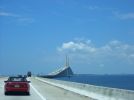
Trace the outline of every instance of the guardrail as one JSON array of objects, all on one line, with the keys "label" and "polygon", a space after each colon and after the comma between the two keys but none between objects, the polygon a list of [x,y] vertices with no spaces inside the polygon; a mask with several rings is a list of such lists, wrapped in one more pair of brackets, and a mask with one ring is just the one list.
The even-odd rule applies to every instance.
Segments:
[{"label": "guardrail", "polygon": [[94,99],[101,100],[134,100],[134,91],[121,89],[111,88],[99,86],[92,85],[79,83],[74,82],[70,82],[58,80],[51,79],[41,78],[35,78],[43,82],[59,87],[73,92],[77,93],[81,95],[87,96]]}]

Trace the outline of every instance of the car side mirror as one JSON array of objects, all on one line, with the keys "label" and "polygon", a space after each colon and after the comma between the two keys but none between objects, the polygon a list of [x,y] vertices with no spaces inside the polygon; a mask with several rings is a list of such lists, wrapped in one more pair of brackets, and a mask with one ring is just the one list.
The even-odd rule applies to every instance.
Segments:
[{"label": "car side mirror", "polygon": [[31,83],[31,81],[26,81],[29,83]]}]

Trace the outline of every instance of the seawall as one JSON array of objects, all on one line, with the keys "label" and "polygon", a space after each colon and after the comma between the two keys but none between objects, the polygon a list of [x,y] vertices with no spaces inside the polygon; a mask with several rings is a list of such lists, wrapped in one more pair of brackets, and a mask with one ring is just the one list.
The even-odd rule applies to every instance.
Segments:
[{"label": "seawall", "polygon": [[77,93],[81,95],[87,96],[94,99],[99,100],[134,100],[134,91],[121,89],[111,88],[99,86],[92,85],[79,83],[73,82],[62,81],[60,80],[49,79],[36,77],[36,79],[37,79],[43,82],[59,87],[73,92]]}]

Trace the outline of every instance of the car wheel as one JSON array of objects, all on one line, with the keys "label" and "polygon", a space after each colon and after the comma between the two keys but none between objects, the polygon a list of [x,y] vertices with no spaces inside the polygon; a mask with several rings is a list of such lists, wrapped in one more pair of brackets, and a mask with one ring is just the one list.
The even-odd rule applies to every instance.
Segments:
[{"label": "car wheel", "polygon": [[7,95],[10,93],[6,92],[3,94]]},{"label": "car wheel", "polygon": [[28,92],[26,92],[26,95],[30,95],[30,93]]}]

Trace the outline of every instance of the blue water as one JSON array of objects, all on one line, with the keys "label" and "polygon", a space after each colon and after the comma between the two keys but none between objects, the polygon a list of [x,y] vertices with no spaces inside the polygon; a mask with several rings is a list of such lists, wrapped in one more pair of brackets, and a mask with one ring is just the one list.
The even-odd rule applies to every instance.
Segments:
[{"label": "blue water", "polygon": [[68,77],[63,77],[57,78],[55,79],[62,80],[75,82],[82,83],[95,85],[102,86],[116,88],[131,90],[134,90],[134,75],[87,75],[89,74],[85,75],[82,75],[78,74],[80,75],[76,75]]}]

